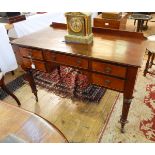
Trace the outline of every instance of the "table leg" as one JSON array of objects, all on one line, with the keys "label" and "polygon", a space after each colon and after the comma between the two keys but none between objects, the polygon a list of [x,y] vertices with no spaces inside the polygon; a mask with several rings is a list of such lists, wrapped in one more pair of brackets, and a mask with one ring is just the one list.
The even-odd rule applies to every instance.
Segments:
[{"label": "table leg", "polygon": [[35,82],[33,76],[32,70],[28,69],[30,70],[25,71],[27,72],[25,76],[25,78],[29,83],[31,87],[32,92],[35,96],[36,98],[37,103],[38,102],[38,98],[37,93],[38,90],[37,90]]},{"label": "table leg", "polygon": [[127,122],[128,122],[127,119],[128,114],[130,106],[132,99],[131,97],[131,99],[127,99],[124,97],[123,101],[123,105],[121,119],[120,118],[121,128],[121,132],[124,133],[125,132],[124,127]]},{"label": "table leg", "polygon": [[1,87],[4,91],[15,99],[19,107],[21,105],[20,101],[18,99],[13,93],[8,90],[4,82],[4,75],[0,81],[0,85]]},{"label": "table leg", "polygon": [[148,57],[145,67],[144,71],[144,75],[145,77],[148,71],[151,57],[152,54],[149,50],[148,53]]},{"label": "table leg", "polygon": [[136,32],[139,32],[140,28],[141,21],[139,20],[137,20],[137,28]]},{"label": "table leg", "polygon": [[152,68],[152,65],[154,65],[153,60],[154,62],[155,54],[153,52],[152,55],[151,60],[149,68]]},{"label": "table leg", "polygon": [[123,102],[122,113],[120,121],[121,125],[121,132],[123,133],[125,132],[124,128],[126,123],[128,122],[127,119],[128,115],[131,102],[133,98],[133,92],[136,79],[136,75],[137,75],[138,68],[130,67],[128,67],[126,78],[127,78],[125,84],[123,98]]}]

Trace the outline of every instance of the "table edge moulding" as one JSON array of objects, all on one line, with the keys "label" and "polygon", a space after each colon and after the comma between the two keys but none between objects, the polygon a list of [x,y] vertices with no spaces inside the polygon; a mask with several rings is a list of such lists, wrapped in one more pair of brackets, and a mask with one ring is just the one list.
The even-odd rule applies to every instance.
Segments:
[{"label": "table edge moulding", "polygon": [[20,38],[14,40],[10,43],[16,48],[13,48],[20,52],[22,61],[21,64],[22,68],[27,72],[26,77],[32,89],[32,91],[36,97],[37,102],[38,101],[36,85],[35,85],[31,69],[32,63],[36,69],[46,72],[51,72],[55,66],[64,65],[79,69],[81,71],[87,75],[90,82],[91,83],[102,86],[109,89],[115,90],[122,93],[124,97],[122,109],[122,113],[120,121],[121,125],[121,132],[124,132],[124,127],[126,123],[130,105],[133,97],[133,92],[137,74],[138,69],[141,65],[142,61],[145,51],[145,37],[140,33],[123,31],[98,28],[93,27],[92,31],[94,36],[93,43],[88,45],[89,44],[69,43],[65,42],[64,36],[67,35],[66,24],[58,23],[52,23],[49,27],[42,30]]}]

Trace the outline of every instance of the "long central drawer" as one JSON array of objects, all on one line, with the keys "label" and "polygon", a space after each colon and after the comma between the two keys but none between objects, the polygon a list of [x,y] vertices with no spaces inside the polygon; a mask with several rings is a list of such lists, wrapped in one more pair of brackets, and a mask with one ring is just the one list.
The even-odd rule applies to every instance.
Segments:
[{"label": "long central drawer", "polygon": [[83,68],[84,69],[88,69],[88,60],[86,59],[75,56],[71,56],[67,55],[54,53],[49,51],[44,51],[43,53],[45,60],[49,61],[53,61],[60,64],[67,65],[75,67]]}]

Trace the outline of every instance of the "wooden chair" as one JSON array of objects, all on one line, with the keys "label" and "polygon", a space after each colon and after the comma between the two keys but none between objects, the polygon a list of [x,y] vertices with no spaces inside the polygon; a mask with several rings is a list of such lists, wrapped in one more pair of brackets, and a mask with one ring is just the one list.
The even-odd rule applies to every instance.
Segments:
[{"label": "wooden chair", "polygon": [[147,61],[145,67],[144,71],[144,75],[145,77],[147,73],[149,73],[155,75],[155,73],[149,71],[149,69],[151,69],[153,65],[155,65],[153,61],[154,61],[155,55],[155,35],[152,35],[148,37],[148,42],[149,40],[148,45],[147,49],[146,47],[146,52],[148,55]]},{"label": "wooden chair", "polygon": [[6,86],[4,81],[4,77],[1,71],[0,74],[0,86],[4,91],[15,99],[19,107],[21,105],[20,101],[18,99]]},{"label": "wooden chair", "polygon": [[7,31],[5,30],[9,30],[10,26],[8,29],[4,24],[1,25],[0,23],[0,35],[1,33],[0,42],[0,86],[5,92],[13,97],[16,101],[19,107],[21,105],[19,101],[15,95],[8,90],[4,82],[4,77],[5,73],[12,72],[12,74],[14,74],[13,71],[18,67],[14,53],[8,37]]}]

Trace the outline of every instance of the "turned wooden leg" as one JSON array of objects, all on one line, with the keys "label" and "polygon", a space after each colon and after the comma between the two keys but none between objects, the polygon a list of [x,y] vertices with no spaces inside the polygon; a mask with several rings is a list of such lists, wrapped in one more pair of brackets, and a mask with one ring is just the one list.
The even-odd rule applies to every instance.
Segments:
[{"label": "turned wooden leg", "polygon": [[15,75],[14,71],[11,71],[11,74],[14,75]]},{"label": "turned wooden leg", "polygon": [[4,75],[0,81],[0,85],[1,87],[4,91],[15,99],[19,107],[21,105],[20,101],[18,99],[13,93],[8,90],[4,82]]},{"label": "turned wooden leg", "polygon": [[149,50],[148,53],[148,57],[144,71],[144,75],[145,77],[148,71],[151,57],[151,53],[152,54]]},{"label": "turned wooden leg", "polygon": [[121,132],[124,133],[125,132],[124,127],[127,122],[128,122],[127,119],[128,114],[130,106],[132,99],[133,98],[129,99],[125,99],[125,97],[123,103],[122,113],[120,121],[121,125]]},{"label": "turned wooden leg", "polygon": [[141,21],[139,19],[137,22],[137,30],[135,31],[139,32],[140,28]]},{"label": "turned wooden leg", "polygon": [[58,67],[57,65],[58,74],[60,78],[60,82],[62,78],[61,77],[61,73],[60,66],[61,68],[60,64]]},{"label": "turned wooden leg", "polygon": [[124,89],[123,95],[123,99],[122,114],[120,119],[121,127],[121,131],[122,133],[126,132],[124,130],[125,125],[128,121],[127,120],[128,115],[131,102],[133,98],[134,85],[135,85],[137,73],[138,71],[138,66],[137,68],[135,67],[128,67],[127,72],[125,84]]},{"label": "turned wooden leg", "polygon": [[25,78],[29,83],[31,87],[32,93],[35,95],[37,103],[38,101],[37,90],[35,82],[33,77],[32,70],[28,70],[25,72],[27,72],[25,76]]},{"label": "turned wooden leg", "polygon": [[73,96],[77,96],[76,95],[78,84],[77,85],[78,77],[79,73],[80,75],[80,71],[77,71],[77,73],[75,79],[75,83],[73,91],[72,95],[73,93]]},{"label": "turned wooden leg", "polygon": [[149,68],[151,68],[154,63],[153,62],[155,56],[154,53],[152,53],[151,60]]}]

